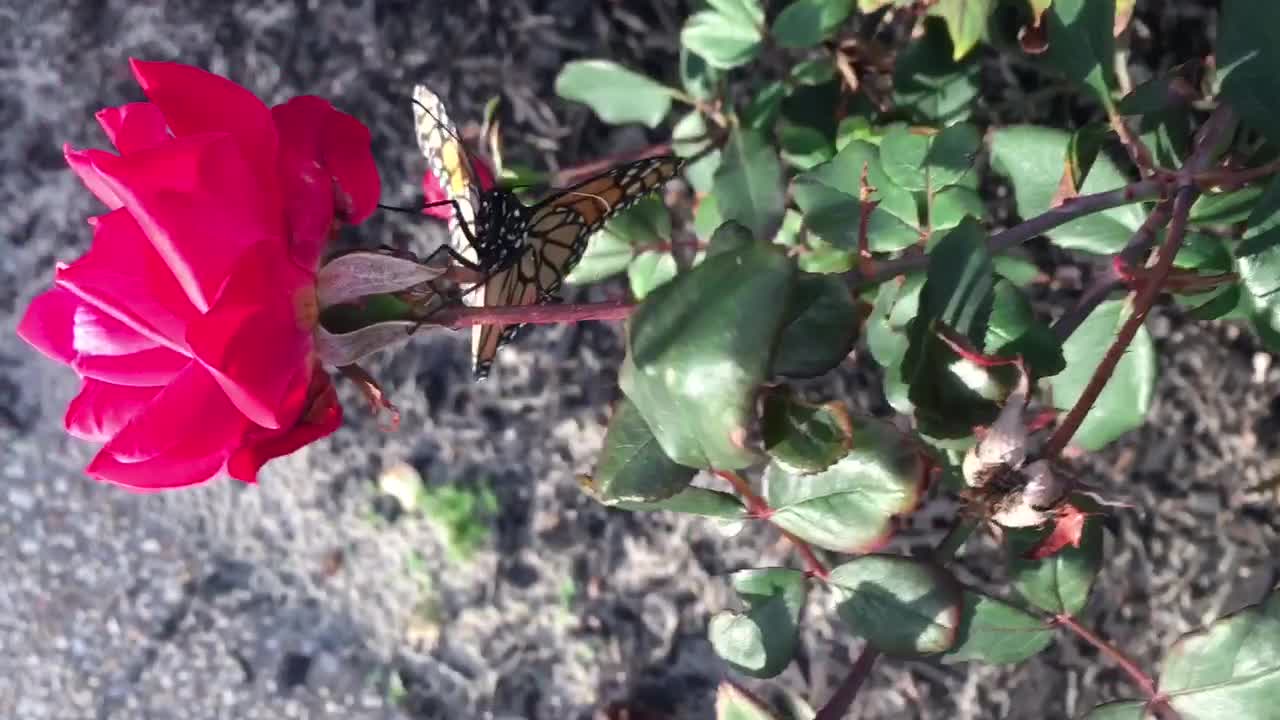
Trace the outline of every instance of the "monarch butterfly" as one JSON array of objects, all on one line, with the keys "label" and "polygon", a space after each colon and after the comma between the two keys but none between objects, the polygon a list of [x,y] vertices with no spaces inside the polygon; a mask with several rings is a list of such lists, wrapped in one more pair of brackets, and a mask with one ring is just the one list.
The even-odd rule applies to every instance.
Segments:
[{"label": "monarch butterfly", "polygon": [[[621,165],[568,188],[556,190],[532,205],[526,205],[509,189],[481,186],[483,166],[469,157],[439,97],[420,84],[413,91],[416,133],[420,149],[427,158],[429,170],[440,183],[446,199],[428,205],[452,205],[448,252],[465,267],[482,272],[486,279],[462,296],[468,306],[507,306],[549,303],[567,275],[581,258],[589,238],[612,216],[658,188],[678,173],[684,159],[668,156],[652,157]],[[522,325],[475,325],[472,330],[473,371],[477,380],[486,378],[498,350],[516,336]]]}]

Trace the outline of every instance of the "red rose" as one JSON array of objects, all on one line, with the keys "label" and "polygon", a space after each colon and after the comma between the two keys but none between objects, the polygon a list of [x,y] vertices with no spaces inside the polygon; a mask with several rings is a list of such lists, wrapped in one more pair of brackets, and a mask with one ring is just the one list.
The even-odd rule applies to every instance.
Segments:
[{"label": "red rose", "polygon": [[92,477],[136,489],[155,490],[201,483],[222,471],[251,483],[262,464],[334,431],[343,415],[330,380],[316,359],[312,334],[317,322],[316,274],[323,249],[336,221],[359,223],[374,210],[380,190],[367,128],[318,97],[302,96],[271,109],[234,82],[187,65],[134,61],[131,68],[150,101],[105,109],[96,116],[119,153],[64,148],[68,164],[111,211],[91,219],[93,245],[81,259],[56,267],[55,287],[34,299],[17,329],[21,337],[48,356],[71,366],[83,379],[81,393],[69,404],[64,423],[71,435],[104,444],[86,470]]}]

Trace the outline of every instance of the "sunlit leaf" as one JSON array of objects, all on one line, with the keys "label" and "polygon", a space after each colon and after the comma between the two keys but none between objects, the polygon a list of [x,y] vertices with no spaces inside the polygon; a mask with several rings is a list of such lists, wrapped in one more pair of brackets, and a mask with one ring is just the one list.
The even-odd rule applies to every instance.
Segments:
[{"label": "sunlit leaf", "polygon": [[611,124],[640,123],[655,128],[669,112],[673,90],[649,78],[608,60],[593,59],[572,61],[566,64],[556,78],[555,89],[559,97],[588,104],[603,121]]},{"label": "sunlit leaf", "polygon": [[945,651],[954,646],[959,628],[962,594],[960,585],[942,568],[926,561],[896,556],[864,555],[831,570],[830,584],[839,599],[836,612],[852,630],[886,655],[916,657]]}]

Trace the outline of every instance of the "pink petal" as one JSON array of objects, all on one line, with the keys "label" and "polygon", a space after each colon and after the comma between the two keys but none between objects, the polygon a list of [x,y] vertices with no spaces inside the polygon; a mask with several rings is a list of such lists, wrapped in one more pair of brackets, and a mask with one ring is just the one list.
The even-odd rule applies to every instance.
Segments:
[{"label": "pink petal", "polygon": [[152,387],[166,385],[182,372],[192,362],[191,358],[163,347],[157,347],[152,349],[123,355],[80,355],[71,365],[81,376],[119,385],[137,387]]},{"label": "pink petal", "polygon": [[335,183],[341,199],[338,205],[344,218],[348,223],[357,224],[368,218],[376,208],[381,192],[380,180],[371,151],[371,134],[367,127],[350,115],[335,110],[330,113],[323,140],[324,163]]},{"label": "pink petal", "polygon": [[221,470],[226,460],[226,452],[221,452],[193,458],[161,456],[137,463],[126,463],[117,459],[104,449],[97,454],[85,471],[97,480],[114,484],[134,491],[147,492],[178,488],[202,483],[211,479]]},{"label": "pink petal", "polygon": [[[209,369],[227,395],[245,416],[262,427],[279,428],[284,421],[281,413],[290,382],[300,368],[310,368],[311,332],[315,317],[301,317],[300,313],[314,306],[314,277],[298,271],[273,244],[264,243],[246,253],[232,274],[213,308],[189,327],[187,341],[193,352]],[[309,293],[312,305],[305,302]]]},{"label": "pink petal", "polygon": [[74,313],[81,301],[74,294],[56,287],[34,297],[17,327],[17,334],[24,340],[50,359],[70,365],[76,356],[73,341]]},{"label": "pink petal", "polygon": [[[183,462],[220,454],[223,458],[237,446],[248,425],[244,417],[230,402],[207,371],[198,363],[191,363],[144,408],[130,419],[102,449],[107,457],[123,463],[137,463],[162,456],[174,462]],[[94,463],[105,456],[101,453]],[[92,464],[89,472],[95,472]]]},{"label": "pink petal", "polygon": [[80,439],[92,442],[106,442],[161,392],[161,387],[132,387],[111,384],[91,379],[84,379],[81,391],[69,404],[64,420],[64,426],[69,434]]},{"label": "pink petal", "polygon": [[106,205],[113,210],[122,206],[123,202],[101,176],[97,170],[92,159],[94,155],[103,152],[95,150],[76,150],[69,143],[63,146],[64,157],[67,163],[91,192]]},{"label": "pink petal", "polygon": [[87,304],[83,304],[76,308],[73,318],[73,344],[76,352],[82,355],[124,355],[157,348],[157,343],[101,310]]},{"label": "pink petal", "polygon": [[131,103],[125,105],[102,109],[96,115],[97,120],[113,144],[122,155],[140,150],[148,149],[171,139],[164,117],[159,108],[151,103]]},{"label": "pink petal", "polygon": [[[227,463],[227,471],[231,476],[248,483],[256,482],[257,473],[264,464],[271,459],[289,454],[306,445],[332,433],[341,425],[342,413],[335,390],[329,377],[319,366],[312,369],[310,384],[295,383],[290,397],[297,397],[299,389],[303,391],[300,399],[306,403],[305,411],[287,428],[272,432],[253,431],[244,440],[241,448],[234,452]],[[292,400],[287,404],[294,405]]]},{"label": "pink petal", "polygon": [[423,186],[424,204],[423,214],[447,221],[453,217],[454,212],[452,204],[441,204],[450,199],[443,186],[441,179],[436,177],[429,169],[425,172],[422,182]]},{"label": "pink petal", "polygon": [[232,135],[247,159],[256,166],[256,175],[261,178],[268,177],[276,162],[277,137],[269,109],[247,89],[230,80],[192,66],[167,62],[151,62],[129,59],[135,77],[149,99],[159,108],[168,126],[177,137],[206,133],[226,132]]},{"label": "pink petal", "polygon": [[57,269],[56,282],[87,302],[146,337],[179,352],[185,352],[186,327],[199,313],[128,211],[121,209],[93,219],[94,239],[90,251],[70,265]]},{"label": "pink petal", "polygon": [[139,151],[120,158],[112,156],[94,157],[97,170],[126,205],[197,309],[207,311],[233,264],[243,250],[263,240],[285,242],[281,213],[263,197],[277,190],[274,169],[270,175],[256,175],[241,156],[234,142],[226,135],[179,138],[154,149]]},{"label": "pink petal", "polygon": [[279,172],[285,212],[288,219],[290,253],[295,263],[304,268],[317,268],[325,245],[328,241],[334,218],[334,192],[333,181],[321,163],[320,144],[325,121],[334,111],[328,102],[313,96],[303,96],[272,108],[281,143],[279,158]]}]

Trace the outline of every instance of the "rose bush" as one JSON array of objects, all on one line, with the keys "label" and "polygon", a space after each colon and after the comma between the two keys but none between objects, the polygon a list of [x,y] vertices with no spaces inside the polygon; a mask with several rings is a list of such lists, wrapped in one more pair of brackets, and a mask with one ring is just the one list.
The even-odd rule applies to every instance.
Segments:
[{"label": "rose bush", "polygon": [[96,116],[118,153],[65,147],[67,163],[110,211],[91,219],[93,245],[81,259],[57,266],[53,288],[34,299],[18,327],[20,336],[49,357],[71,366],[82,378],[82,389],[69,406],[63,423],[72,436],[104,444],[86,470],[92,477],[135,489],[155,490],[201,483],[223,472],[250,483],[266,460],[289,453],[335,430],[343,416],[330,380],[317,359],[312,335],[317,325],[316,275],[324,246],[339,223],[360,223],[375,209],[380,190],[367,127],[319,97],[302,96],[271,108],[229,79],[182,64],[132,61],[133,73],[150,101],[101,110]]}]

